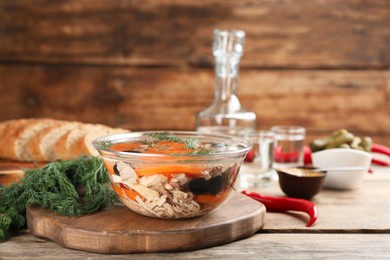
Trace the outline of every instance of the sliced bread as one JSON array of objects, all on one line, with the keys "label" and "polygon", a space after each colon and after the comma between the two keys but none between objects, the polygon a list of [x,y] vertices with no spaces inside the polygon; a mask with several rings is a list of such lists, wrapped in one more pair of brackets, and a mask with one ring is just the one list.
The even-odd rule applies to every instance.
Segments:
[{"label": "sliced bread", "polygon": [[65,160],[74,159],[75,157],[70,152],[70,148],[74,141],[81,137],[81,136],[85,134],[86,133],[83,133],[82,127],[81,125],[67,132],[59,138],[55,144],[54,145],[54,155],[53,155],[56,160]]},{"label": "sliced bread", "polygon": [[80,142],[79,140],[83,139],[85,135],[92,132],[101,131],[105,129],[109,129],[109,127],[104,125],[96,124],[82,124],[69,132],[63,136],[56,142],[54,146],[55,156],[57,159],[66,160],[75,159],[83,154],[82,150],[75,144]]},{"label": "sliced bread", "polygon": [[[86,137],[86,136],[90,136],[91,140],[87,141],[91,143],[94,138],[94,137],[98,137],[104,135],[112,133],[114,133],[114,131],[127,131],[125,130],[116,130],[116,129],[99,124],[88,124],[84,126],[84,131],[83,135],[81,135],[71,144],[69,152],[73,155],[78,157],[84,155],[91,155],[88,148],[87,148],[85,143]],[[99,155],[95,153],[94,155]]]},{"label": "sliced bread", "polygon": [[40,131],[57,123],[58,120],[43,118],[45,119],[27,119],[13,120],[2,123],[6,125],[2,129],[0,135],[2,139],[2,143],[0,153],[0,157],[6,159],[20,161],[32,161],[32,157],[29,151],[28,147],[28,143],[31,138]]},{"label": "sliced bread", "polygon": [[0,159],[31,162],[47,162],[57,160],[65,160],[74,159],[84,154],[91,155],[98,155],[96,150],[91,145],[92,140],[100,136],[113,133],[123,133],[129,131],[124,129],[114,128],[99,124],[86,124],[79,122],[42,118],[38,119],[23,119],[9,120],[4,122],[0,122]]},{"label": "sliced bread", "polygon": [[22,134],[22,127],[30,122],[30,119],[21,119],[19,120],[10,120],[2,122],[0,126],[0,136],[1,140],[0,151],[0,157],[4,159],[15,160],[17,160],[16,156],[15,145],[15,140],[18,136]]},{"label": "sliced bread", "polygon": [[130,131],[129,130],[118,128],[107,128],[105,129],[100,129],[88,133],[81,138],[75,142],[72,148],[74,153],[90,155],[94,156],[98,156],[99,154],[97,150],[93,147],[92,142],[95,139],[102,136],[112,134],[126,133]]},{"label": "sliced bread", "polygon": [[77,122],[67,121],[63,121],[51,126],[44,129],[39,132],[34,136],[30,140],[28,144],[28,148],[34,161],[53,161],[57,159],[55,156],[54,145],[60,138],[68,132],[74,129],[81,124]]}]

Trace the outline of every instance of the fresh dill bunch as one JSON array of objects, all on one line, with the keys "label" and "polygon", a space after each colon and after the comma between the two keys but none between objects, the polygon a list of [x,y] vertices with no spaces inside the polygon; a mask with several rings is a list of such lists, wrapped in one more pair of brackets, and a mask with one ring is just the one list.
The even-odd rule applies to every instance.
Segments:
[{"label": "fresh dill bunch", "polygon": [[21,182],[17,184],[13,184],[9,187],[5,187],[0,185],[0,241],[6,240],[11,230],[19,230],[26,226],[25,207],[17,203],[18,199],[24,190],[24,186]]},{"label": "fresh dill bunch", "polygon": [[0,241],[5,240],[9,235],[11,231],[18,231],[26,226],[26,207],[30,205],[37,205],[52,210],[58,214],[68,216],[78,216],[88,214],[109,206],[119,201],[117,196],[107,185],[109,178],[103,163],[99,158],[84,156],[74,160],[53,162],[46,165],[41,169],[32,169],[26,170],[25,176],[19,183],[15,183],[8,187],[0,186]]}]

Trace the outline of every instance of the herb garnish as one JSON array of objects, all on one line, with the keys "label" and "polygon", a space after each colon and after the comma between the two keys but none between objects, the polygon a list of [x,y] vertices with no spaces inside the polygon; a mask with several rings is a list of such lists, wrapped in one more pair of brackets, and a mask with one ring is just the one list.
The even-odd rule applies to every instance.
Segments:
[{"label": "herb garnish", "polygon": [[100,149],[106,149],[111,147],[112,145],[112,141],[107,138],[108,139],[102,140],[101,140],[97,143],[97,147]]},{"label": "herb garnish", "polygon": [[207,154],[211,153],[211,150],[204,145],[202,145],[196,137],[181,138],[172,134],[168,132],[163,132],[159,133],[147,134],[148,137],[151,137],[151,141],[150,139],[146,139],[144,143],[149,146],[149,147],[154,148],[157,150],[167,150],[168,148],[166,145],[156,146],[156,142],[162,141],[177,142],[184,143],[186,149],[192,150],[194,150],[186,153],[172,153],[171,155],[195,154]]},{"label": "herb garnish", "polygon": [[185,145],[186,148],[189,149],[194,149],[194,150],[198,148],[199,148],[200,144],[199,146],[199,142],[196,137],[191,137],[189,138],[184,141]]},{"label": "herb garnish", "polygon": [[168,132],[163,132],[159,133],[154,133],[149,135],[155,140],[158,141],[165,141],[178,142],[182,142],[184,141],[180,138]]},{"label": "herb garnish", "polygon": [[[61,215],[72,216],[76,216],[88,214],[109,206],[118,201],[118,197],[106,184],[109,180],[108,174],[101,160],[97,158],[85,156],[75,160],[53,162],[48,164],[41,169],[32,169],[26,170],[25,176],[19,183],[15,183],[8,187],[0,186],[0,241],[6,239],[11,231],[18,231],[26,226],[26,207],[30,205],[38,205],[51,210]],[[86,190],[83,195],[79,194],[80,190]]]}]

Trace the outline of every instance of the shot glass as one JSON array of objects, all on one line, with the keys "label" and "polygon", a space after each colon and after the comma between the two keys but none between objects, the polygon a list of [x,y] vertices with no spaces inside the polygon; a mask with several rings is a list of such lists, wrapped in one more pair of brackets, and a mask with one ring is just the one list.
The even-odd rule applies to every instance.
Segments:
[{"label": "shot glass", "polygon": [[244,188],[261,187],[266,187],[271,185],[273,180],[276,178],[276,173],[273,169],[273,165],[274,133],[268,130],[258,130],[260,131],[255,131],[240,133],[241,137],[245,138],[252,142],[253,146],[252,151],[253,149],[254,156],[253,160],[247,157],[248,160],[244,161],[244,163],[240,170],[238,182],[240,187]]},{"label": "shot glass", "polygon": [[273,157],[274,159],[274,167],[280,167],[287,168],[292,167],[303,166],[303,161],[304,153],[303,149],[304,145],[306,131],[304,127],[298,126],[272,126],[271,131],[275,133]]}]

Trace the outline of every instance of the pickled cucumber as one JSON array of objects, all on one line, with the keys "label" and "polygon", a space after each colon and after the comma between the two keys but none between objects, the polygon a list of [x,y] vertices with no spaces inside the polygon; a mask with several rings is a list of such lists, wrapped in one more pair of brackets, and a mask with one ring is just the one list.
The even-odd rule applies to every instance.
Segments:
[{"label": "pickled cucumber", "polygon": [[311,147],[312,152],[320,151],[325,149],[340,148],[348,148],[362,150],[367,152],[371,152],[372,140],[370,137],[362,137],[355,136],[350,132],[345,129],[341,129],[333,132],[330,136],[326,138],[313,140],[310,144],[310,149]]}]

